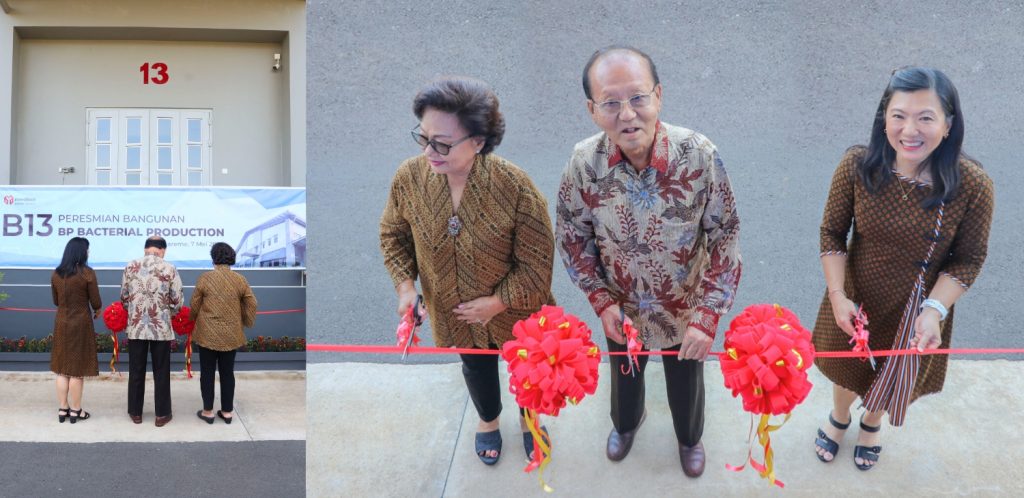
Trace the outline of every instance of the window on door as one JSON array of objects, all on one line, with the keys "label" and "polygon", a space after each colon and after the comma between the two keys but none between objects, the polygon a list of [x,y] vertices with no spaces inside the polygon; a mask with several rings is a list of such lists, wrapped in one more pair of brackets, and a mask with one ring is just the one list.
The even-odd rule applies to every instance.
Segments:
[{"label": "window on door", "polygon": [[211,184],[211,110],[155,109],[124,109],[92,108],[87,110],[87,160],[90,185],[177,185],[200,186]]}]

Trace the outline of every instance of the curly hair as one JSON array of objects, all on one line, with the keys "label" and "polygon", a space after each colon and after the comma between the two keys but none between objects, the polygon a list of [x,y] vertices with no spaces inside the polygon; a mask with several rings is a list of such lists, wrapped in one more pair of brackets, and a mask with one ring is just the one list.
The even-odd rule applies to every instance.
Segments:
[{"label": "curly hair", "polygon": [[414,100],[413,109],[416,118],[421,120],[428,107],[455,115],[463,128],[472,136],[484,138],[484,144],[479,153],[485,155],[491,152],[501,143],[505,129],[504,117],[499,109],[499,100],[491,88],[484,82],[469,77],[452,76],[440,78],[428,84],[419,91]]},{"label": "curly hair", "polygon": [[236,261],[236,254],[233,248],[229,244],[222,242],[217,242],[212,247],[210,253],[214,265],[234,265]]}]

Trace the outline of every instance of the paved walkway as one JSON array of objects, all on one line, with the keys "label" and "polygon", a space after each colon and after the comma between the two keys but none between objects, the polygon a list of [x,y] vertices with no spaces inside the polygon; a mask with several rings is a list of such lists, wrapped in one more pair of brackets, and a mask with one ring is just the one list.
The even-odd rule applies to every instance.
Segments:
[{"label": "paved walkway", "polygon": [[[857,431],[851,430],[842,442],[836,462],[826,465],[817,460],[812,448],[816,428],[824,422],[832,396],[825,380],[815,368],[811,372],[815,388],[786,425],[772,436],[777,476],[787,484],[785,490],[771,488],[750,469],[738,474],[725,469],[725,463],[742,464],[747,451],[746,439],[750,418],[724,388],[717,361],[706,365],[707,415],[704,440],[709,454],[705,474],[697,480],[682,475],[667,405],[661,363],[651,362],[647,375],[649,416],[626,460],[617,463],[607,460],[603,451],[610,426],[608,382],[601,382],[597,394],[563,410],[559,418],[542,417],[553,437],[554,454],[545,476],[557,496],[653,496],[666,495],[747,496],[773,493],[777,496],[847,496],[886,493],[918,495],[1024,496],[1024,436],[1016,420],[1024,411],[1024,362],[953,360],[950,364],[945,391],[914,403],[905,428],[884,427],[880,466],[867,473],[856,470],[851,458]],[[541,492],[536,473],[524,474],[525,456],[515,417],[502,417],[504,449],[498,465],[486,468],[473,453],[473,435],[478,419],[466,392],[459,364],[429,365],[391,365],[356,363],[309,363],[308,431],[315,436],[307,444],[307,496],[553,496]],[[514,414],[514,399],[505,391],[505,415]]]},{"label": "paved walkway", "polygon": [[[154,426],[153,390],[152,375],[148,376],[142,424],[136,425],[127,417],[127,373],[120,377],[105,372],[95,379],[85,379],[83,406],[93,417],[75,424],[58,423],[54,373],[8,372],[0,373],[0,398],[3,408],[0,412],[0,441],[37,442],[165,442],[305,440],[305,371],[257,371],[252,372],[236,372],[235,421],[228,425],[219,420],[212,426],[197,418],[194,413],[202,407],[198,372],[189,380],[183,372],[172,372],[171,391],[174,420],[160,429]],[[215,398],[215,409],[219,409],[219,398]]]}]

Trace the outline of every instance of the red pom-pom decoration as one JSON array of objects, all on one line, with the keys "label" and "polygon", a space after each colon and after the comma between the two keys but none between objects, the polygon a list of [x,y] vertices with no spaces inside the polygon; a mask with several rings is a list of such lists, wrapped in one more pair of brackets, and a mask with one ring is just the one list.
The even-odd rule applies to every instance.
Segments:
[{"label": "red pom-pom decoration", "polygon": [[762,304],[748,307],[740,315],[733,319],[725,335],[725,353],[721,358],[721,366],[726,387],[731,389],[734,397],[742,396],[744,410],[756,414],[780,415],[788,413],[806,398],[812,386],[805,371],[813,364],[814,353],[810,332],[802,327],[795,314],[782,306]]},{"label": "red pom-pom decoration", "polygon": [[[806,372],[814,362],[814,352],[810,332],[802,327],[797,316],[787,309],[778,305],[761,304],[748,307],[731,322],[725,334],[725,353],[719,357],[725,385],[735,397],[742,396],[744,410],[761,416],[756,432],[758,441],[764,448],[764,463],[756,462],[748,452],[748,462],[772,484],[784,487],[783,483],[775,479],[770,434],[785,424],[769,425],[769,416],[785,414],[787,421],[791,411],[806,398],[812,387]],[[727,465],[728,469],[741,471],[745,465],[738,467]]]},{"label": "red pom-pom decoration", "polygon": [[186,336],[186,370],[188,378],[192,378],[191,365],[191,356],[192,352],[191,341],[191,337],[195,324],[190,318],[190,308],[186,306],[182,306],[179,312],[171,318],[171,323],[173,331],[177,334]]},{"label": "red pom-pom decoration", "polygon": [[172,317],[171,324],[174,332],[179,335],[189,335],[194,331],[195,323],[190,318],[190,308],[186,306],[182,306],[179,312]]},{"label": "red pom-pom decoration", "polygon": [[510,375],[510,392],[515,395],[517,403],[526,410],[524,416],[534,440],[534,455],[524,471],[529,472],[539,468],[539,478],[544,491],[552,491],[543,480],[543,471],[550,461],[551,447],[548,434],[540,428],[539,414],[556,416],[568,401],[575,404],[596,391],[600,350],[591,340],[591,332],[587,325],[571,314],[565,314],[561,307],[544,305],[541,310],[516,323],[513,328],[514,339],[504,343],[501,354],[507,362]]},{"label": "red pom-pom decoration", "polygon": [[527,319],[517,322],[513,328],[514,339],[504,343],[502,355],[507,362],[510,375],[510,390],[516,397],[517,403],[523,408],[533,410],[540,414],[557,416],[568,400],[576,404],[588,394],[593,394],[597,386],[600,351],[591,339],[591,332],[587,325],[571,314],[565,314],[561,307],[546,305]]},{"label": "red pom-pom decoration", "polygon": [[107,307],[102,314],[104,323],[108,329],[115,334],[126,329],[128,316],[127,317],[127,312],[120,301],[116,301]]}]

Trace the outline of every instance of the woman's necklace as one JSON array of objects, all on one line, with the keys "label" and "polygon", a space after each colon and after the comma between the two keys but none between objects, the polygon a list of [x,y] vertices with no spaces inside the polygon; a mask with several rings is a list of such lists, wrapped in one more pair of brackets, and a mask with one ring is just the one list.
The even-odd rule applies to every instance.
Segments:
[{"label": "woman's necklace", "polygon": [[910,193],[915,189],[917,185],[916,183],[912,183],[911,189],[909,191],[904,188],[902,179],[897,177],[897,183],[902,193],[902,199],[907,200]]}]

